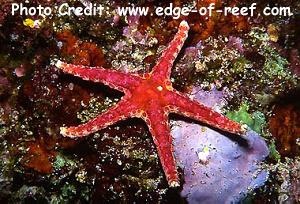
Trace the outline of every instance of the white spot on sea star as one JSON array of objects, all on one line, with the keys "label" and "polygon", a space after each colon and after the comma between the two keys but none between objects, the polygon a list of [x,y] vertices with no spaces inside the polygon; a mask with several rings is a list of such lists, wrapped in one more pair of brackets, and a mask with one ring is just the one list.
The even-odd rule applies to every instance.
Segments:
[{"label": "white spot on sea star", "polygon": [[160,91],[164,90],[163,89],[163,87],[161,86],[157,86],[157,90]]},{"label": "white spot on sea star", "polygon": [[56,67],[61,68],[62,68],[62,66],[63,62],[59,60],[58,60],[55,65]]}]

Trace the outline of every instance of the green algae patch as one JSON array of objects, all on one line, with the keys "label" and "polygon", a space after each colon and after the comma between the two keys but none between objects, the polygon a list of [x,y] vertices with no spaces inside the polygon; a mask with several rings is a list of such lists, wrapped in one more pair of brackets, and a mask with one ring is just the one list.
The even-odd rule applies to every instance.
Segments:
[{"label": "green algae patch", "polygon": [[258,133],[260,133],[262,132],[262,128],[265,124],[265,118],[264,114],[258,111],[254,112],[250,114],[249,111],[249,106],[245,103],[240,106],[240,108],[236,111],[231,111],[227,112],[226,116],[231,119],[237,122],[242,123],[247,125],[253,130]]},{"label": "green algae patch", "polygon": [[275,142],[273,139],[269,145],[269,150],[270,152],[269,157],[277,161],[278,162],[280,161],[281,157],[280,153],[278,152],[276,148]]},{"label": "green algae patch", "polygon": [[56,157],[54,163],[53,161],[53,166],[55,170],[60,170],[65,167],[71,168],[72,169],[77,167],[77,164],[72,160],[60,154],[59,153]]},{"label": "green algae patch", "polygon": [[290,72],[286,69],[288,64],[288,62],[286,59],[279,55],[279,53],[274,49],[269,46],[265,46],[263,50],[263,54],[265,58],[265,62],[263,68],[265,71],[267,75],[269,75],[270,78],[275,77],[286,79],[293,77]]},{"label": "green algae patch", "polygon": [[241,74],[248,69],[252,67],[251,62],[244,57],[240,57],[236,59],[232,66],[232,69],[231,70],[232,74]]}]

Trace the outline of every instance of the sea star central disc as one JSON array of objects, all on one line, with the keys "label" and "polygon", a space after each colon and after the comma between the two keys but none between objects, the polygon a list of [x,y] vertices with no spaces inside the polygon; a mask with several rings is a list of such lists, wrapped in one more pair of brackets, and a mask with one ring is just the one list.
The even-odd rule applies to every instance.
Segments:
[{"label": "sea star central disc", "polygon": [[61,134],[65,136],[74,137],[82,137],[88,135],[106,127],[120,120],[123,120],[129,117],[138,117],[145,120],[153,137],[164,172],[170,186],[174,187],[179,185],[179,179],[173,152],[172,140],[168,120],[169,113],[173,112],[202,122],[219,129],[236,134],[241,134],[244,132],[240,124],[233,121],[205,106],[193,100],[173,89],[170,79],[171,68],[187,37],[189,28],[188,23],[182,20],[177,33],[167,48],[166,48],[151,72],[142,76],[123,73],[98,67],[88,67],[77,65],[68,64],[58,61],[55,65],[65,72],[82,78],[88,80],[102,83],[125,93],[125,95],[117,105],[84,124],[75,127],[61,128]]}]

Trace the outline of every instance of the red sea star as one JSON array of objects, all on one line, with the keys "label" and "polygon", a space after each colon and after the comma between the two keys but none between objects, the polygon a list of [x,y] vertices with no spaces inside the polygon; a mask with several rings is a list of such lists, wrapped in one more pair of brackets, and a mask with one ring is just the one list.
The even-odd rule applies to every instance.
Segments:
[{"label": "red sea star", "polygon": [[240,124],[231,120],[207,107],[185,96],[173,89],[170,79],[171,69],[174,61],[182,47],[188,34],[189,26],[184,20],[180,25],[177,33],[169,45],[163,52],[157,63],[149,74],[145,74],[141,76],[123,73],[98,67],[87,67],[79,65],[68,64],[58,61],[55,65],[65,72],[82,78],[88,80],[102,83],[125,93],[124,97],[121,100],[115,107],[110,109],[84,124],[75,127],[61,128],[61,134],[65,136],[74,137],[82,137],[95,132],[108,126],[120,120],[123,120],[129,117],[137,117],[145,120],[153,137],[154,143],[156,144],[159,157],[169,185],[173,187],[179,185],[179,179],[173,154],[172,139],[168,122],[168,114],[171,112],[183,115],[210,125],[219,129],[236,134],[242,134],[243,130]]}]

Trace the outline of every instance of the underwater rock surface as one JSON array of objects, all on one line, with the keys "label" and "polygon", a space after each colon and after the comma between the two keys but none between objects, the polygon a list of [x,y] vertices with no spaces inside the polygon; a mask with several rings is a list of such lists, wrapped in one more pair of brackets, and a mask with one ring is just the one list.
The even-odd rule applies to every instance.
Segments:
[{"label": "underwater rock surface", "polygon": [[[244,198],[250,191],[264,184],[268,177],[268,172],[264,170],[260,170],[259,163],[269,154],[267,146],[265,142],[256,132],[249,130],[244,138],[239,138],[239,142],[235,138],[231,138],[216,131],[198,124],[181,121],[177,121],[172,129],[172,134],[174,138],[174,147],[176,159],[181,167],[183,168],[185,181],[181,195],[187,199],[188,203],[226,203],[237,202]],[[207,105],[215,107],[213,103],[219,103],[222,99],[219,94],[223,93],[219,91],[207,92],[197,90],[195,96],[196,100],[200,98],[205,99]]]}]

